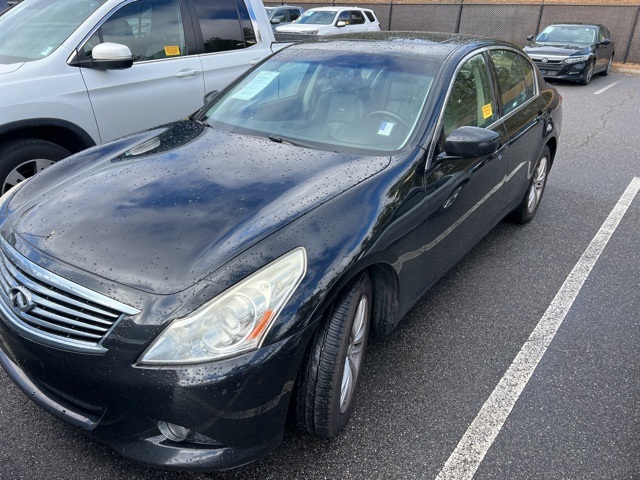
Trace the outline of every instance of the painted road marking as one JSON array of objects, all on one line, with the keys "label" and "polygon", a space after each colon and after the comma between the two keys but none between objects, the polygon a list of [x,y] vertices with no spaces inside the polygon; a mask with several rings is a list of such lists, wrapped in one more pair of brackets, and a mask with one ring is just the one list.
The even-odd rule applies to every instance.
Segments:
[{"label": "painted road marking", "polygon": [[598,95],[613,87],[621,82],[622,81],[616,81],[605,87],[595,92],[594,91],[594,95]]},{"label": "painted road marking", "polygon": [[438,475],[436,480],[457,480],[472,479],[477,469],[500,431],[512,409],[546,351],[580,291],[590,272],[640,189],[640,177],[635,177],[631,182],[561,287],[554,299],[502,378],[469,427]]}]

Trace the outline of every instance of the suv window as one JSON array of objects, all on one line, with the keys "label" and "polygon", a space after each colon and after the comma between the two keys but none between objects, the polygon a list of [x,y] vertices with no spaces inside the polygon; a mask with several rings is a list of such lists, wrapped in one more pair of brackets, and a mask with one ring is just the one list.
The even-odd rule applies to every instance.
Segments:
[{"label": "suv window", "polygon": [[352,23],[355,24],[364,24],[366,21],[364,16],[362,12],[360,11],[351,11]]},{"label": "suv window", "polygon": [[[248,12],[243,2],[238,2],[237,6],[235,0],[218,0],[214,2],[207,0],[194,0],[195,7],[203,39],[205,53],[213,53],[243,48],[256,43],[255,36]],[[246,41],[243,32],[243,28],[246,33]]]},{"label": "suv window", "polygon": [[350,15],[349,11],[342,11],[338,16],[336,23],[340,21],[344,21],[348,26],[350,23]]},{"label": "suv window", "polygon": [[372,12],[370,11],[365,11],[365,13],[368,18],[371,22],[375,22],[376,20]]},{"label": "suv window", "polygon": [[495,65],[496,75],[501,94],[502,102],[505,115],[512,111],[527,100],[527,93],[524,76],[520,59],[518,54],[514,52],[505,50],[491,50],[489,53]]},{"label": "suv window", "polygon": [[133,54],[134,61],[139,61],[180,56],[188,54],[186,46],[182,20],[178,0],[142,0],[128,4],[110,16],[83,46],[83,53],[90,58],[92,47],[107,41],[127,45]]},{"label": "suv window", "polygon": [[300,15],[300,11],[297,9],[289,9],[289,11],[290,19],[287,21],[293,21],[297,19]]},{"label": "suv window", "polygon": [[449,135],[452,131],[462,126],[487,127],[497,119],[497,110],[493,96],[486,63],[484,57],[480,54],[467,61],[459,71],[454,82],[444,113],[443,121],[445,137]]}]

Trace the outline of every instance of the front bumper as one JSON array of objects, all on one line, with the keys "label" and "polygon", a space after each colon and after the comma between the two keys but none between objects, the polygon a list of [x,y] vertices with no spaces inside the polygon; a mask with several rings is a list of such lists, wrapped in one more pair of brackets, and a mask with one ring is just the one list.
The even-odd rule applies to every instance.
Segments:
[{"label": "front bumper", "polygon": [[575,64],[552,63],[536,61],[534,61],[544,78],[553,79],[579,81],[583,79],[586,74],[589,61],[580,62]]},{"label": "front bumper", "polygon": [[[109,445],[124,456],[141,463],[168,468],[213,471],[240,466],[267,454],[281,443],[291,393],[299,365],[312,329],[302,331],[280,342],[236,358],[213,363],[166,368],[142,368],[134,365],[118,366],[119,362],[112,350],[100,356],[61,351],[22,338],[0,321],[0,363],[10,377],[27,396],[50,413]],[[182,442],[169,441],[158,429],[159,420],[186,427],[195,432],[191,438]]]}]

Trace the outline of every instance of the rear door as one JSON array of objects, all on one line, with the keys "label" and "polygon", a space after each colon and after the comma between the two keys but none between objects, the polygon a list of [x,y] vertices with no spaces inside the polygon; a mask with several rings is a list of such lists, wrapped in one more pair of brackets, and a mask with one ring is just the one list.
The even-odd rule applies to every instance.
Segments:
[{"label": "rear door", "polygon": [[90,68],[81,68],[82,73],[97,122],[102,142],[184,117],[202,106],[204,84],[200,60],[194,51],[192,30],[186,28],[190,23],[187,10],[183,8],[179,0],[138,0],[126,4],[111,14],[79,49],[79,58],[89,58],[94,46],[104,42],[112,42],[127,45],[136,59],[130,69],[102,71]]},{"label": "rear door", "polygon": [[[202,66],[204,70],[204,82],[206,92],[220,90],[242,73],[271,53],[270,45],[262,41],[257,34],[254,27],[255,17],[243,0],[192,0],[192,10]],[[271,31],[263,33],[271,35]]]},{"label": "rear door", "polygon": [[514,50],[504,49],[489,50],[498,89],[498,96],[503,120],[509,139],[504,157],[506,165],[505,185],[503,189],[504,205],[507,210],[520,201],[528,183],[542,148],[542,140],[544,136],[546,103],[539,93],[532,64],[529,59]]}]

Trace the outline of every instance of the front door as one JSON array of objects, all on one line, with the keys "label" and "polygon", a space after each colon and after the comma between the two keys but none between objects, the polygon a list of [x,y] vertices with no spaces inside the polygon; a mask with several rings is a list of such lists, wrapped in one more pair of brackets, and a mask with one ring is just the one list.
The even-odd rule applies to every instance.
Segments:
[{"label": "front door", "polygon": [[190,55],[183,25],[183,15],[178,0],[138,0],[124,6],[111,15],[81,48],[81,55],[90,56],[92,48],[99,43],[108,42],[123,44],[129,47],[134,57],[134,65],[129,69],[104,71],[88,68],[81,69],[96,118],[102,143],[124,135],[182,118],[200,108],[203,102],[204,86],[201,62],[197,55]]},{"label": "front door", "polygon": [[445,149],[446,137],[461,126],[476,126],[497,132],[506,144],[506,134],[499,118],[497,105],[490,80],[488,64],[483,54],[479,54],[466,61],[456,76],[444,113],[436,147],[425,177],[427,210],[427,222],[425,248],[423,255],[424,270],[421,289],[427,288],[494,226],[501,206],[501,187],[506,168],[502,155],[502,149],[491,155],[466,159],[447,156]]}]

